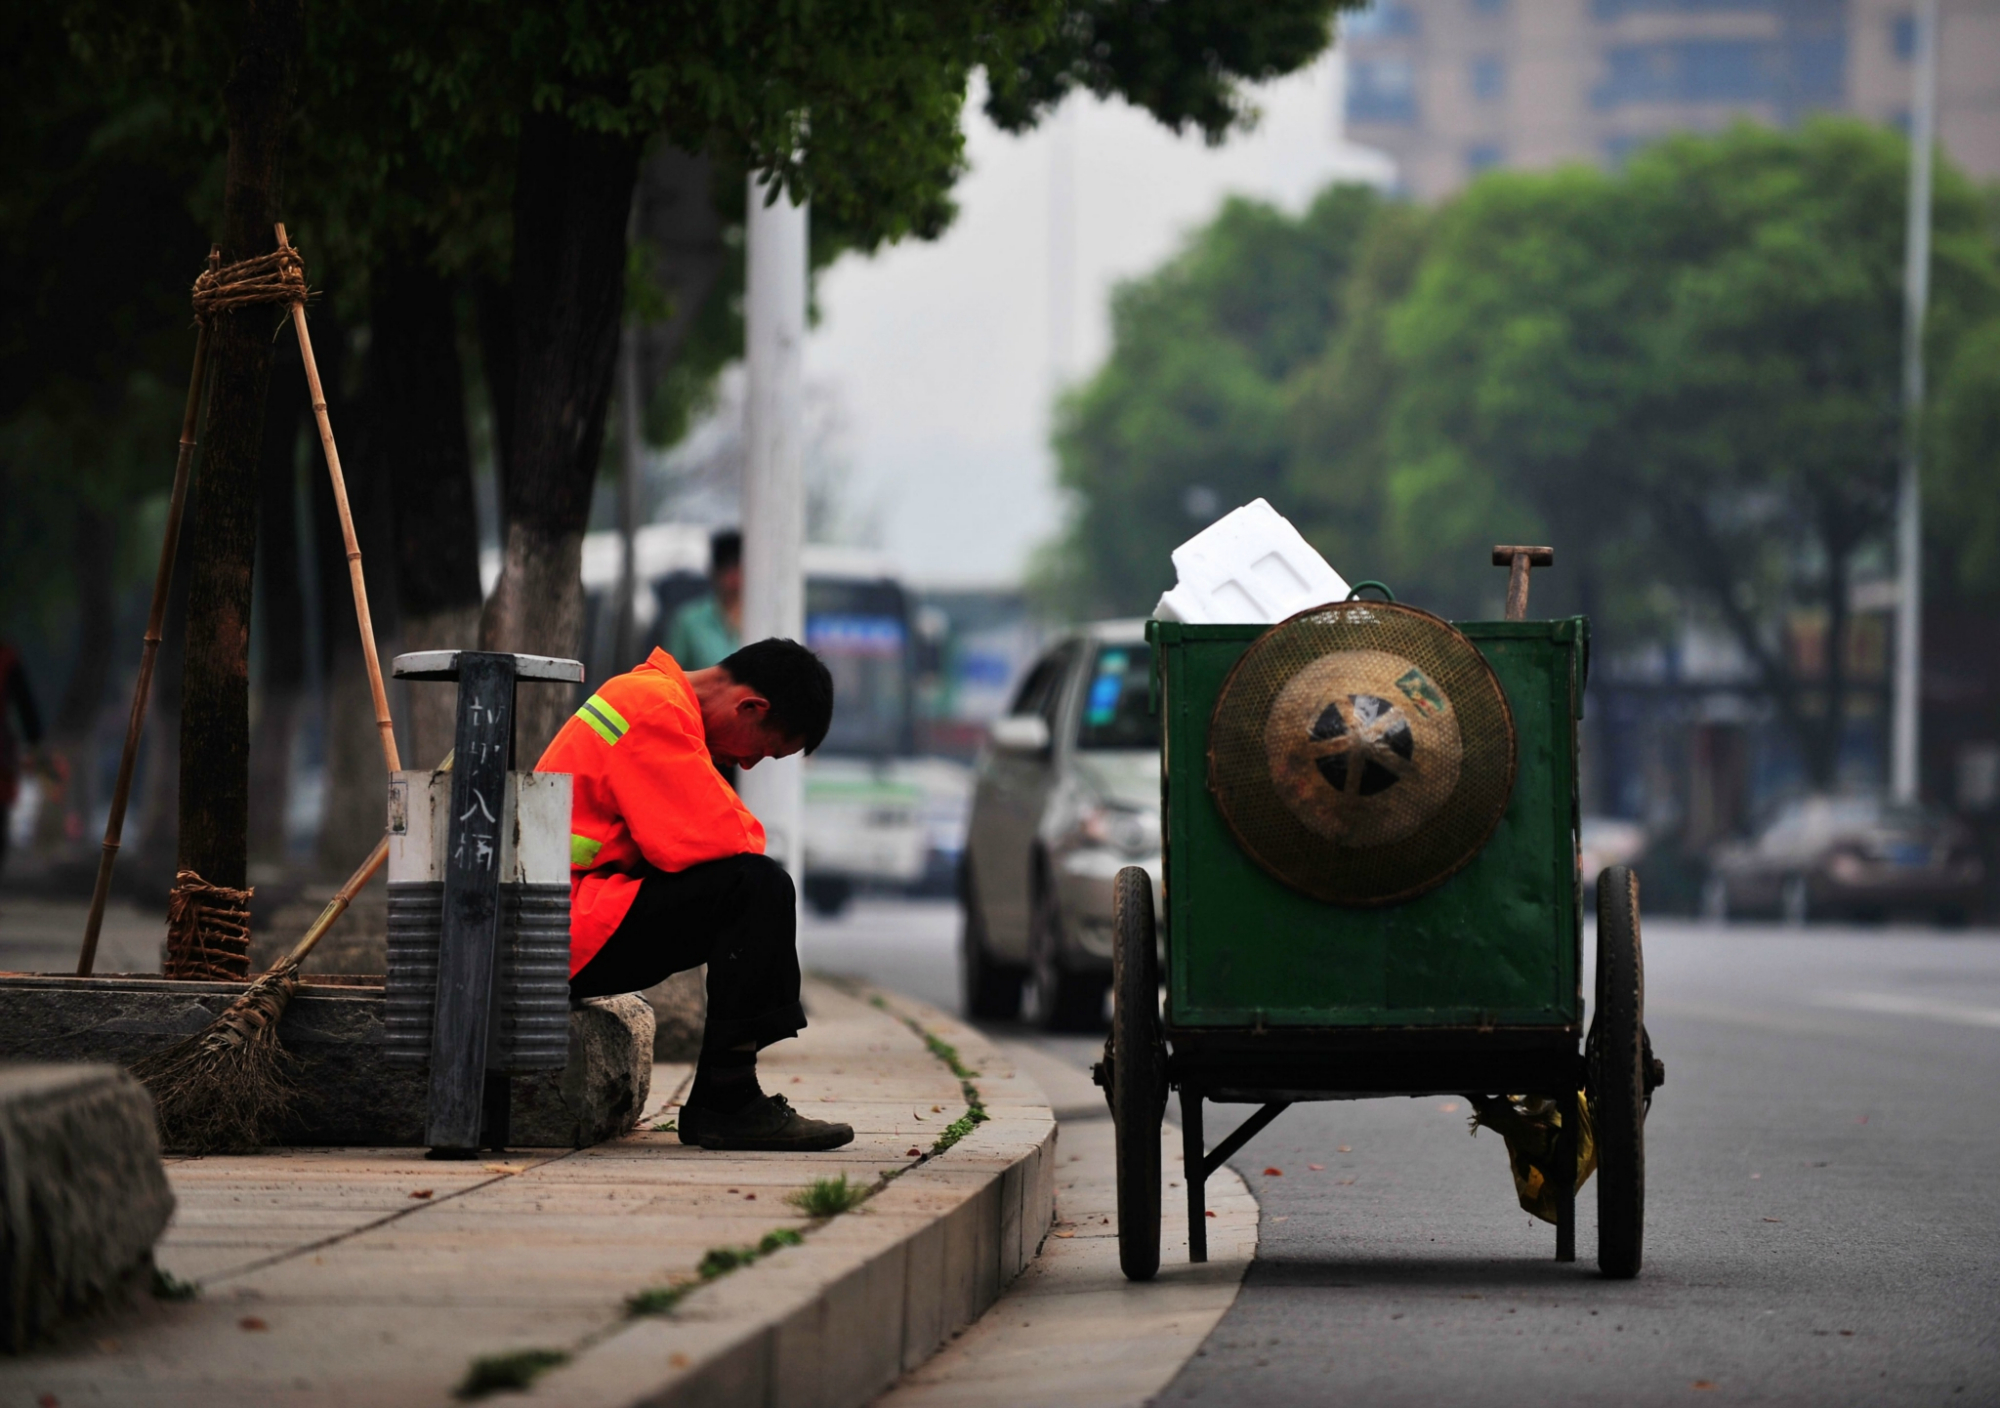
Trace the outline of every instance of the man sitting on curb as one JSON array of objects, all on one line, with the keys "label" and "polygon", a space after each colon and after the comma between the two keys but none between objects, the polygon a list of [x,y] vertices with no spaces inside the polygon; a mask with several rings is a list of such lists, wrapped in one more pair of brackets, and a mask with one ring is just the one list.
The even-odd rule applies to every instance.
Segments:
[{"label": "man sitting on curb", "polygon": [[851,1142],[850,1126],[804,1118],[781,1096],[765,1096],[756,1077],[756,1051],[803,1030],[794,886],[784,868],[764,855],[765,832],[717,770],[815,749],[828,729],[833,703],[832,677],[817,656],[793,641],[772,638],[744,646],[712,667],[685,673],[671,656],[657,648],[639,668],[605,682],[555,737],[536,768],[574,776],[572,823],[571,994],[574,999],[641,991],[676,973],[707,962],[707,1020],[694,1083],[678,1122],[681,1141],[710,1149],[825,1150]]}]

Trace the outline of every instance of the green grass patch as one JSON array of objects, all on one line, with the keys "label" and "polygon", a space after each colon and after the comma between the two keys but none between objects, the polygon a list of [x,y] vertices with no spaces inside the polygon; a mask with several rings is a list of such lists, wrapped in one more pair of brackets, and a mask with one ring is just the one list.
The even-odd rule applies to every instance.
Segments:
[{"label": "green grass patch", "polygon": [[857,1206],[869,1195],[870,1189],[860,1182],[853,1182],[843,1173],[835,1177],[816,1178],[803,1189],[787,1195],[786,1201],[812,1218],[830,1218],[846,1212]]},{"label": "green grass patch", "polygon": [[176,1302],[186,1302],[198,1299],[202,1293],[199,1283],[182,1280],[155,1265],[151,1273],[150,1293],[157,1299]]},{"label": "green grass patch", "polygon": [[[963,1097],[967,1105],[967,1113],[948,1125],[935,1141],[925,1157],[941,1154],[970,1134],[975,1127],[990,1118],[977,1087],[971,1083],[980,1073],[967,1067],[955,1047],[927,1030],[916,1020],[898,1013],[892,1013],[923,1041],[930,1052],[959,1078]],[[881,1010],[890,1011],[884,998],[878,994],[871,997],[871,1004]]]},{"label": "green grass patch", "polygon": [[966,1067],[955,1047],[911,1022],[912,1028],[921,1036],[930,1052],[963,1081],[978,1077],[979,1073]]},{"label": "green grass patch", "polygon": [[651,1126],[652,1132],[672,1133],[677,1131],[677,1120],[668,1120]]},{"label": "green grass patch", "polygon": [[627,1314],[633,1317],[663,1315],[669,1313],[688,1292],[695,1287],[693,1282],[679,1285],[648,1288],[626,1298],[625,1307]]},{"label": "green grass patch", "polygon": [[663,1315],[672,1312],[683,1298],[702,1284],[718,1279],[786,1247],[802,1245],[804,1238],[797,1229],[781,1228],[767,1233],[754,1245],[710,1248],[696,1268],[701,1280],[666,1286],[647,1288],[627,1297],[624,1308],[631,1317]]},{"label": "green grass patch", "polygon": [[706,1281],[718,1278],[753,1262],[757,1255],[755,1247],[742,1246],[738,1247],[717,1247],[707,1250],[697,1268],[698,1274]]},{"label": "green grass patch", "polygon": [[526,1389],[543,1373],[568,1361],[570,1357],[565,1351],[550,1349],[527,1349],[475,1358],[454,1394],[461,1399],[472,1399],[503,1391]]}]

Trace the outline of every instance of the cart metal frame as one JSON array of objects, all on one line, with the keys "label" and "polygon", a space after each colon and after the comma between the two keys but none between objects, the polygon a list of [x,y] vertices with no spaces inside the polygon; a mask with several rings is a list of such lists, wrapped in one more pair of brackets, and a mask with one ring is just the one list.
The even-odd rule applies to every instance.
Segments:
[{"label": "cart metal frame", "polygon": [[[1608,1081],[1631,1097],[1613,1100],[1612,1135],[1631,1125],[1633,1149],[1599,1150],[1623,1201],[1601,1227],[1630,1227],[1630,1254],[1599,1246],[1608,1275],[1635,1274],[1644,1153],[1636,1132],[1652,1082],[1645,1083],[1636,881],[1622,866],[1600,883],[1600,914],[1613,917],[1599,941],[1627,944],[1629,1000],[1615,1006],[1633,1029],[1590,1056],[1584,1048],[1576,747],[1590,643],[1586,619],[1458,623],[1498,676],[1514,718],[1518,763],[1515,787],[1500,823],[1477,857],[1429,892],[1379,909],[1332,906],[1293,890],[1260,868],[1233,840],[1208,787],[1208,727],[1220,688],[1237,659],[1267,628],[1150,622],[1157,710],[1161,713],[1165,902],[1155,950],[1151,885],[1121,884],[1113,1031],[1100,1074],[1120,1130],[1121,1252],[1128,1276],[1144,1280],[1158,1265],[1158,1130],[1169,1086],[1179,1089],[1190,1259],[1206,1260],[1205,1180],[1294,1102],[1440,1094],[1535,1093],[1555,1100],[1563,1118],[1550,1176],[1557,1188],[1557,1260],[1574,1261],[1578,1091]],[[1204,1138],[1204,1102],[1260,1107],[1211,1149]],[[1164,977],[1164,1015],[1148,998]],[[1147,1197],[1147,1143],[1151,1142],[1154,1191]],[[1129,1202],[1134,1246],[1122,1245]],[[1598,1009],[1606,1006],[1602,958]]]}]

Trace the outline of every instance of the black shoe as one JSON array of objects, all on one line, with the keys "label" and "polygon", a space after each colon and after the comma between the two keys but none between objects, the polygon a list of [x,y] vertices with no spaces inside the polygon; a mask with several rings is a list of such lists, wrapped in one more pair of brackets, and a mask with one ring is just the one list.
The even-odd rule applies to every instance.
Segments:
[{"label": "black shoe", "polygon": [[681,1142],[710,1150],[823,1151],[841,1147],[853,1141],[853,1130],[849,1125],[806,1118],[792,1109],[784,1095],[773,1095],[754,1100],[729,1115],[697,1106],[683,1106],[676,1127]]}]

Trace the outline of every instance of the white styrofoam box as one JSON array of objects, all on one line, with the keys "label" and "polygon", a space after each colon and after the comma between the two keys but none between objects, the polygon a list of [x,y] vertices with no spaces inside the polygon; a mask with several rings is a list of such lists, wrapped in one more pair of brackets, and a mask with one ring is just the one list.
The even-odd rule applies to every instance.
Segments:
[{"label": "white styrofoam box", "polygon": [[1194,624],[1271,624],[1309,608],[1346,599],[1349,585],[1265,499],[1258,498],[1221,518],[1172,552],[1178,584],[1162,596],[1153,614],[1158,619]]},{"label": "white styrofoam box", "polygon": [[[572,777],[568,773],[508,772],[503,803],[498,817],[500,842],[497,859],[502,883],[569,883]],[[442,881],[445,877],[452,773],[410,770],[396,773],[390,782],[388,820],[390,883]]]}]

